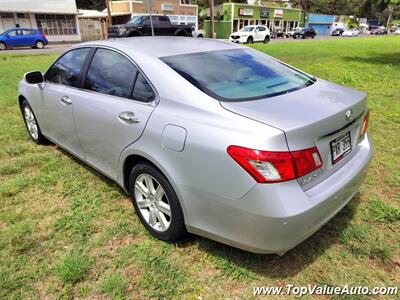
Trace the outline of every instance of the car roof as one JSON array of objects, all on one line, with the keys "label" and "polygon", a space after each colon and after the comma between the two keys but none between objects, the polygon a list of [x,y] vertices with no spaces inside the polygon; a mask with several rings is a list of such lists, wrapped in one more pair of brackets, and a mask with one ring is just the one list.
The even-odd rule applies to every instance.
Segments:
[{"label": "car roof", "polygon": [[7,29],[6,32],[8,31],[19,30],[29,30],[38,31],[38,29],[30,28],[9,28],[11,29]]},{"label": "car roof", "polygon": [[235,49],[243,49],[243,47],[229,42],[211,39],[187,37],[159,36],[153,37],[150,36],[146,37],[119,38],[83,43],[77,46],[103,46],[118,49],[128,54],[132,54],[139,53],[143,55],[154,57],[160,57],[178,55],[200,52]]}]

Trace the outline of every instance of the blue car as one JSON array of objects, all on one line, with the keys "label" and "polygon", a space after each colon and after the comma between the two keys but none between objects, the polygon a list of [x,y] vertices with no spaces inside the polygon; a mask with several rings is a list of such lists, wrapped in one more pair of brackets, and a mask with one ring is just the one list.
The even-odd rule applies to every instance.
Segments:
[{"label": "blue car", "polygon": [[10,29],[4,32],[0,36],[0,50],[4,50],[8,48],[20,47],[29,46],[33,48],[41,49],[45,47],[44,46],[48,44],[48,40],[47,40],[45,35],[38,30],[34,29],[22,28],[16,28],[14,29]]}]

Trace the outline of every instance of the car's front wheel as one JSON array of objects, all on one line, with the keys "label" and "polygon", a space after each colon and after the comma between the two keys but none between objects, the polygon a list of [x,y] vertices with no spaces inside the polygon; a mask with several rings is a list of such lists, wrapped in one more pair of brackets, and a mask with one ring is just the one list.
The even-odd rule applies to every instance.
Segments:
[{"label": "car's front wheel", "polygon": [[49,144],[50,142],[43,135],[41,131],[40,127],[34,114],[32,109],[27,100],[23,100],[22,104],[21,105],[21,110],[27,130],[31,139],[36,143],[39,144]]},{"label": "car's front wheel", "polygon": [[0,43],[0,50],[6,50],[6,47],[5,43],[1,42]]},{"label": "car's front wheel", "polygon": [[43,49],[44,47],[44,43],[41,41],[36,41],[35,44],[35,48],[39,49]]},{"label": "car's front wheel", "polygon": [[252,36],[249,36],[247,40],[247,44],[253,44],[253,40],[254,41]]},{"label": "car's front wheel", "polygon": [[173,188],[164,175],[155,167],[148,163],[139,163],[133,167],[130,177],[130,184],[131,198],[136,212],[140,220],[146,229],[154,236],[159,239],[166,241],[176,241],[183,237],[187,232],[185,227],[183,213],[179,201]]}]

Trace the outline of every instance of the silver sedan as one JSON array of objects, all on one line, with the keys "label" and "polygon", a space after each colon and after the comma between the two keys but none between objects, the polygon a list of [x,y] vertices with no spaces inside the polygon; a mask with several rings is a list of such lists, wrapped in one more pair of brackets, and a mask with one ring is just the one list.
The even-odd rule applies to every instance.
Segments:
[{"label": "silver sedan", "polygon": [[176,241],[189,232],[257,253],[284,253],[314,233],[344,207],[359,190],[372,154],[372,147],[367,133],[368,117],[366,94],[319,79],[254,50],[227,42],[177,37],[131,38],[84,43],[71,48],[59,57],[44,74],[37,72],[26,73],[19,86],[19,103],[30,137],[38,144],[53,142],[118,183],[131,197],[138,217],[150,233],[161,240]]}]

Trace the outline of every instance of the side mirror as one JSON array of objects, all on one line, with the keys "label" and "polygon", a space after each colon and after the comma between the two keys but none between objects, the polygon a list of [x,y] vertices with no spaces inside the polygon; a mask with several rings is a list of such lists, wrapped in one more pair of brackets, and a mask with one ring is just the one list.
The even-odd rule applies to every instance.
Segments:
[{"label": "side mirror", "polygon": [[44,82],[44,79],[43,74],[39,71],[34,71],[32,72],[27,73],[23,76],[25,77],[25,81],[30,84],[39,84]]}]

